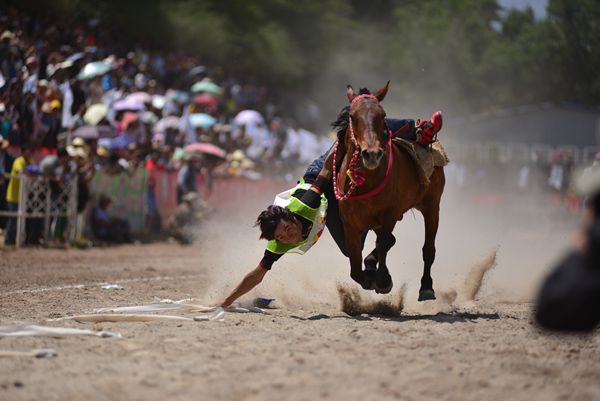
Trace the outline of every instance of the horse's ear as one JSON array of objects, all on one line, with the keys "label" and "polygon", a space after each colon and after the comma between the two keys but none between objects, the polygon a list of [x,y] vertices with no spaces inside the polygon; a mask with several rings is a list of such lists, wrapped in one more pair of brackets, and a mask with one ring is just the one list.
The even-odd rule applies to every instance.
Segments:
[{"label": "horse's ear", "polygon": [[347,89],[346,94],[349,101],[351,103],[356,96],[356,94],[355,94],[352,86],[351,85],[347,85]]},{"label": "horse's ear", "polygon": [[390,81],[388,81],[385,86],[375,92],[374,95],[380,102],[384,99],[388,91]]}]

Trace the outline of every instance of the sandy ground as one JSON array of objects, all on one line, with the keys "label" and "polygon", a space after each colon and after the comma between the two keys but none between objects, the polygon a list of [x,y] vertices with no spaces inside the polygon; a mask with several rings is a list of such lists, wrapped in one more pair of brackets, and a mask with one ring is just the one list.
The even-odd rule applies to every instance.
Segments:
[{"label": "sandy ground", "polygon": [[[262,285],[245,299],[261,296],[274,297],[277,308],[265,314],[226,313],[223,321],[190,322],[86,323],[46,320],[89,312],[94,308],[150,304],[162,299],[195,298],[205,305],[218,299],[260,260],[264,244],[258,243],[250,222],[230,215],[227,221],[218,218],[191,248],[169,243],[79,250],[3,250],[0,254],[0,326],[24,323],[120,332],[122,339],[83,336],[58,338],[46,337],[0,338],[0,351],[52,348],[59,352],[56,358],[0,357],[0,400],[311,400],[320,399],[343,400],[600,400],[600,331],[587,335],[557,335],[540,331],[531,321],[533,295],[541,278],[563,250],[568,229],[558,235],[536,231],[534,236],[523,227],[517,233],[483,221],[477,235],[469,234],[447,214],[442,223],[433,275],[439,301],[417,303],[422,225],[417,215],[408,217],[395,232],[400,244],[392,251],[389,263],[396,287],[388,297],[358,291],[348,278],[348,265],[328,236],[306,256],[290,256],[277,263]],[[475,300],[468,300],[469,286],[480,283],[475,270],[497,248],[495,267],[487,273]],[[354,306],[361,304],[365,313],[354,317],[343,312],[338,287],[353,295]],[[392,312],[380,317],[371,313],[380,302],[387,302]],[[124,290],[106,290],[101,284],[118,283]],[[442,296],[455,293],[459,296],[453,301]],[[199,313],[172,312],[179,315],[194,316]]]}]

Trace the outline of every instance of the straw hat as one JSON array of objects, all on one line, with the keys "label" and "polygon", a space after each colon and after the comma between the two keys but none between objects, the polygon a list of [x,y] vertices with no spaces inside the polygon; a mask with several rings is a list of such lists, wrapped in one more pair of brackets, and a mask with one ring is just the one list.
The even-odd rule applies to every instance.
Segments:
[{"label": "straw hat", "polygon": [[107,148],[103,147],[98,147],[97,151],[96,152],[98,156],[103,157],[107,157],[109,156],[109,152]]}]

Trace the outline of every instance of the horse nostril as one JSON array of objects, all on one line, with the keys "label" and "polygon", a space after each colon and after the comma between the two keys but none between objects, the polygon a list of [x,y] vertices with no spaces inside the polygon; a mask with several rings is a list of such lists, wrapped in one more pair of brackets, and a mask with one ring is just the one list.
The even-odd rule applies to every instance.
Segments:
[{"label": "horse nostril", "polygon": [[383,158],[383,152],[384,154],[383,149],[382,151],[381,149],[377,151],[377,156],[376,154],[377,160],[381,160],[382,156]]},{"label": "horse nostril", "polygon": [[361,156],[363,159],[364,160],[368,160],[370,155],[369,156],[369,151],[367,150],[362,150],[361,152]]}]

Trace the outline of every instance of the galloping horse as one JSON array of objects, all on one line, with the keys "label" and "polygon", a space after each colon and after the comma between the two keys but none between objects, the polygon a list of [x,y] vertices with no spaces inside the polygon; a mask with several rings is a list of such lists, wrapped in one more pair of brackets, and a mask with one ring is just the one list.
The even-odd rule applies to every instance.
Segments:
[{"label": "galloping horse", "polygon": [[[350,102],[349,123],[345,136],[346,153],[343,159],[338,173],[335,168],[338,161],[334,160],[334,187],[339,203],[340,216],[343,223],[346,243],[351,266],[351,277],[365,289],[374,289],[379,293],[389,293],[393,285],[386,263],[387,253],[396,241],[392,233],[395,225],[409,209],[415,208],[423,214],[425,226],[425,242],[422,248],[424,267],[418,301],[435,299],[431,274],[431,267],[435,258],[435,241],[439,220],[439,206],[445,183],[444,167],[435,167],[426,190],[421,187],[416,163],[407,151],[392,144],[391,132],[385,123],[385,112],[380,103],[386,96],[390,82],[373,94],[356,94],[350,85],[346,93]],[[377,234],[376,247],[364,260],[366,269],[362,271],[362,238],[371,229]],[[356,179],[358,170],[363,180]]]}]

